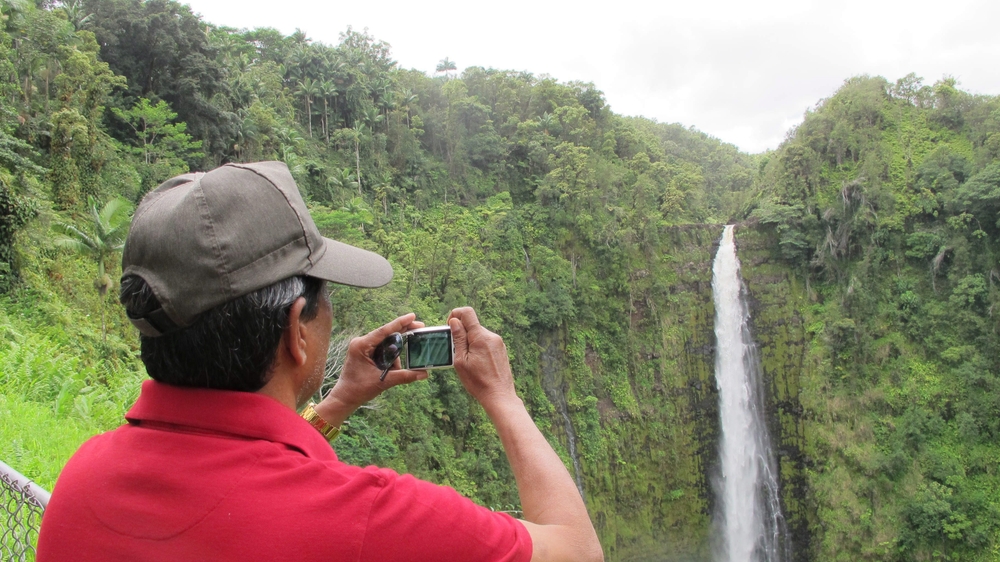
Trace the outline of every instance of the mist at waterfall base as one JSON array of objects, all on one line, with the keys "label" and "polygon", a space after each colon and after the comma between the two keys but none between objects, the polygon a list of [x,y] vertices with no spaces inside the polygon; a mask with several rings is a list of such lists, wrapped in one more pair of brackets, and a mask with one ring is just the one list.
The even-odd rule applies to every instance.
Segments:
[{"label": "mist at waterfall base", "polygon": [[720,428],[719,455],[719,472],[713,482],[716,500],[713,524],[717,534],[713,542],[715,562],[789,562],[791,551],[786,523],[780,509],[777,464],[764,418],[763,389],[759,357],[748,326],[749,316],[734,242],[734,226],[726,226],[713,266],[712,286],[716,311],[715,327],[716,343],[715,373],[719,396]]}]

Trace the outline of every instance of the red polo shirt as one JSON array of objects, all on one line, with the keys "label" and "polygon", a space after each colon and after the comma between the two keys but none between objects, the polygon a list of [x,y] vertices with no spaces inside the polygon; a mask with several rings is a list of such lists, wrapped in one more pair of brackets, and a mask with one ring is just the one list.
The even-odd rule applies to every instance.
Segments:
[{"label": "red polo shirt", "polygon": [[63,469],[44,515],[38,545],[37,561],[177,561],[200,560],[235,561],[261,560],[332,561],[529,561],[533,547],[524,525],[507,515],[482,508],[452,490],[377,467],[360,468],[341,463],[325,439],[294,412],[271,398],[251,393],[188,389],[146,381],[139,399],[126,416],[128,424],[87,441]]}]

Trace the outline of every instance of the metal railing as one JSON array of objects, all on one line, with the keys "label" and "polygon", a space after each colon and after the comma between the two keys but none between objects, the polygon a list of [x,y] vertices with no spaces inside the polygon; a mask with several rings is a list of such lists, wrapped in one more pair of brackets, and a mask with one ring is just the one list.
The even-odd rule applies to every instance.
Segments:
[{"label": "metal railing", "polygon": [[41,522],[42,514],[50,499],[49,493],[4,463],[0,461],[0,562],[26,562],[35,558],[35,547]]}]

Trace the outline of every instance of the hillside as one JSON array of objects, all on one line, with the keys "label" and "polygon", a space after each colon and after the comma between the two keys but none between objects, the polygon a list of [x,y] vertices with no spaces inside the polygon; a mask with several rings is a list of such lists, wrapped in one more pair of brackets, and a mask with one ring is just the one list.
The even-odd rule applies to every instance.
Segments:
[{"label": "hillside", "polygon": [[[947,78],[927,87],[911,75],[893,83],[877,77],[856,77],[814,108],[777,151],[751,156],[694,129],[614,114],[594,86],[475,66],[458,76],[431,76],[397,67],[386,44],[349,28],[335,47],[267,29],[236,30],[203,23],[182,4],[161,0],[86,0],[41,8],[9,0],[3,6],[0,64],[8,75],[0,103],[0,458],[50,489],[67,457],[87,436],[118,426],[145,375],[137,358],[138,339],[116,303],[118,256],[88,257],[57,244],[67,224],[93,235],[93,208],[120,197],[125,211],[160,181],[183,171],[209,169],[225,162],[276,159],[288,163],[323,234],[387,255],[397,273],[390,286],[377,290],[334,289],[335,332],[341,340],[410,310],[430,324],[441,323],[452,307],[469,304],[508,343],[520,393],[536,421],[579,481],[609,560],[709,559],[718,415],[713,370],[711,262],[724,223],[738,222],[737,241],[769,391],[768,407],[779,451],[783,500],[797,560],[992,560],[998,541],[998,327],[996,318],[1000,195],[1000,98],[966,94]],[[450,371],[416,385],[392,390],[356,416],[334,447],[346,462],[387,466],[454,487],[485,506],[517,511],[516,489],[496,434]]]},{"label": "hillside", "polygon": [[[969,95],[957,89],[954,80],[945,79],[928,88],[911,74],[893,84],[876,77],[856,77],[820,105],[763,167],[758,183],[763,196],[749,218],[766,237],[767,265],[747,269],[766,274],[780,268],[798,278],[797,335],[806,341],[793,363],[775,364],[771,372],[799,372],[799,404],[778,405],[784,435],[796,435],[800,443],[816,559],[990,559],[997,543],[998,476],[996,470],[998,340],[997,299],[1000,184],[1000,98]],[[773,309],[760,311],[774,323]]]}]

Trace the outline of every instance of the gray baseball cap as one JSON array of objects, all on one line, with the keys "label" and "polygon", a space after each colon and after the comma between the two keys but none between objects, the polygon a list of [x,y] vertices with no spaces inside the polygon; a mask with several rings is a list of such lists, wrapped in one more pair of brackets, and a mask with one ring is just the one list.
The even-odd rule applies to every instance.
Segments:
[{"label": "gray baseball cap", "polygon": [[162,307],[141,318],[129,318],[144,335],[155,337],[193,324],[200,314],[219,305],[292,276],[307,275],[336,283],[360,287],[385,286],[394,276],[390,263],[380,255],[320,236],[287,166],[280,161],[248,164],[228,164],[206,173],[185,174],[168,180],[144,197],[135,212],[123,252],[123,275],[138,275],[150,286]]}]

